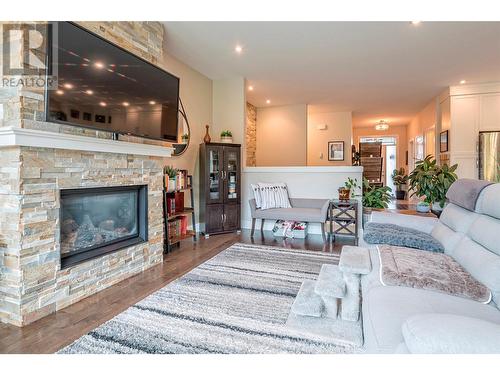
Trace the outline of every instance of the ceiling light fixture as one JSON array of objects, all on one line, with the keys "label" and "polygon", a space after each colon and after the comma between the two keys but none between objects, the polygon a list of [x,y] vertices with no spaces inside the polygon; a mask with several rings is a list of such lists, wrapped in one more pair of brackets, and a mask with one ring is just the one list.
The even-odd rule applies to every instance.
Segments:
[{"label": "ceiling light fixture", "polygon": [[104,64],[101,62],[95,62],[94,65],[94,67],[99,68],[97,69],[101,69],[104,68]]},{"label": "ceiling light fixture", "polygon": [[99,105],[104,107],[107,106],[106,102],[100,102]]},{"label": "ceiling light fixture", "polygon": [[411,24],[415,26],[420,24],[422,21],[414,20],[416,21],[411,21]]},{"label": "ceiling light fixture", "polygon": [[383,131],[388,129],[389,128],[389,124],[385,120],[381,120],[375,125],[375,129],[379,131]]},{"label": "ceiling light fixture", "polygon": [[460,84],[465,84],[466,82],[466,80],[462,80],[461,79]]},{"label": "ceiling light fixture", "polygon": [[235,52],[239,54],[241,54],[243,50],[243,47],[240,45],[236,45],[235,48]]},{"label": "ceiling light fixture", "polygon": [[149,101],[150,106],[151,105],[155,105],[157,103],[154,101]]},{"label": "ceiling light fixture", "polygon": [[269,100],[268,98],[266,101],[267,104],[270,104],[271,102],[270,98]]},{"label": "ceiling light fixture", "polygon": [[87,90],[84,92],[88,95],[92,95],[93,93],[93,91],[91,90]]},{"label": "ceiling light fixture", "polygon": [[248,86],[248,90],[251,91],[255,90],[254,89],[253,86],[249,85],[251,86]]}]

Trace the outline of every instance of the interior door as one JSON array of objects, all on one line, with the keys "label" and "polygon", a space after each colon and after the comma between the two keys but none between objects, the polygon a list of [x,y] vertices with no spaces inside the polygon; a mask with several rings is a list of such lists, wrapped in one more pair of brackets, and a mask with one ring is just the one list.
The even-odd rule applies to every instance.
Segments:
[{"label": "interior door", "polygon": [[228,203],[233,202],[235,203],[239,201],[241,188],[240,185],[240,151],[239,147],[224,147],[224,157],[223,155],[224,163],[223,179],[224,181],[224,202]]},{"label": "interior door", "polygon": [[240,205],[237,203],[230,203],[224,205],[224,231],[229,231],[236,230],[240,229]]},{"label": "interior door", "polygon": [[222,181],[223,173],[223,148],[220,146],[210,145],[206,147],[207,156],[206,161],[207,165],[205,167],[208,172],[206,178],[208,178],[207,184],[209,187],[206,192],[206,201],[208,204],[223,203],[223,179]]}]

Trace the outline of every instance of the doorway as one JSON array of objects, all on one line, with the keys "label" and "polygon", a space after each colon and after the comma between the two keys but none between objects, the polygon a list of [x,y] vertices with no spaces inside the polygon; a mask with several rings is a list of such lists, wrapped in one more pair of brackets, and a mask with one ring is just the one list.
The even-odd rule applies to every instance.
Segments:
[{"label": "doorway", "polygon": [[397,168],[397,137],[393,136],[385,136],[381,137],[373,136],[367,137],[360,137],[358,142],[363,143],[378,142],[382,143],[382,155],[384,159],[383,163],[382,174],[382,181],[384,181],[385,185],[391,188],[394,193],[395,187],[392,181],[391,177],[393,170]]}]

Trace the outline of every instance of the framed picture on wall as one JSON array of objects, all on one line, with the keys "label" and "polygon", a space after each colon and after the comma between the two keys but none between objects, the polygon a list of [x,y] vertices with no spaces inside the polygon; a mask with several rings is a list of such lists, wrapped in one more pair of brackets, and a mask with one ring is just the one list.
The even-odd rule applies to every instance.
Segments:
[{"label": "framed picture on wall", "polygon": [[449,131],[447,130],[440,133],[440,151],[441,153],[446,152],[449,150],[449,145],[448,147],[449,139]]},{"label": "framed picture on wall", "polygon": [[328,142],[328,160],[331,161],[343,161],[344,159],[344,141],[330,141],[332,142]]}]

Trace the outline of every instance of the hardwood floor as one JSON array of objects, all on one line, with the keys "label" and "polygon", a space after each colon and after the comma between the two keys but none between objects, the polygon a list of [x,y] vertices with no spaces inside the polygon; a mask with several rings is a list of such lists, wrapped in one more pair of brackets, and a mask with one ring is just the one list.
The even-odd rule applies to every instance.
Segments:
[{"label": "hardwood floor", "polygon": [[237,242],[261,244],[296,249],[306,249],[316,251],[340,252],[342,242],[324,244],[320,235],[310,235],[305,239],[290,239],[282,240],[274,238],[271,232],[265,232],[263,236],[257,231],[253,240],[250,236],[250,231],[245,230],[238,234],[234,233],[212,236],[208,239],[200,238],[196,243],[189,240],[183,241],[179,247],[165,256],[162,264],[154,267],[66,308],[33,323],[26,327],[20,328],[0,323],[0,353],[53,353],[125,310],[129,307],[197,266]]}]

